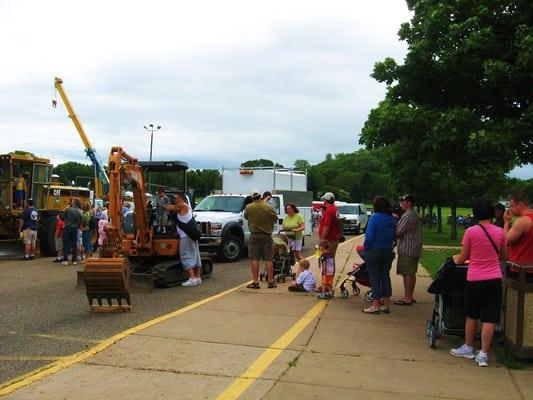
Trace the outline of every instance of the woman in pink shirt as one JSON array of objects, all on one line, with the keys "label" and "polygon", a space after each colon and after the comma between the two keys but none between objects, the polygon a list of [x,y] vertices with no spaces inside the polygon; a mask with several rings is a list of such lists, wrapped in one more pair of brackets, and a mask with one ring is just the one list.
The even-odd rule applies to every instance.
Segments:
[{"label": "woman in pink shirt", "polygon": [[[488,367],[488,353],[494,332],[495,324],[500,321],[502,294],[502,273],[500,260],[505,260],[507,256],[506,243],[503,229],[492,224],[492,220],[494,216],[494,210],[490,200],[480,199],[475,202],[473,209],[474,218],[480,223],[467,229],[463,238],[461,253],[453,257],[455,264],[463,264],[469,259],[465,292],[465,311],[466,315],[465,344],[458,348],[450,351],[451,355],[475,360],[479,366]],[[480,351],[474,353],[473,346],[474,338],[477,325],[477,320],[481,320],[482,324],[481,339],[482,346]]]}]

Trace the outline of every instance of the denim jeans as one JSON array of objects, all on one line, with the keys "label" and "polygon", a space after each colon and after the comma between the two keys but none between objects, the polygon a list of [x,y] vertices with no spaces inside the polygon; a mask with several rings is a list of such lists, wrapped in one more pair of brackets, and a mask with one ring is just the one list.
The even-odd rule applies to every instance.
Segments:
[{"label": "denim jeans", "polygon": [[72,262],[77,261],[78,237],[78,232],[79,228],[75,228],[71,227],[65,225],[63,232],[63,256],[65,261],[68,260],[68,255],[71,249],[72,251]]},{"label": "denim jeans", "polygon": [[371,284],[373,299],[377,300],[383,297],[390,297],[392,294],[392,289],[390,275],[390,270],[392,265],[393,255],[392,249],[387,249],[375,248],[366,251],[366,264]]}]

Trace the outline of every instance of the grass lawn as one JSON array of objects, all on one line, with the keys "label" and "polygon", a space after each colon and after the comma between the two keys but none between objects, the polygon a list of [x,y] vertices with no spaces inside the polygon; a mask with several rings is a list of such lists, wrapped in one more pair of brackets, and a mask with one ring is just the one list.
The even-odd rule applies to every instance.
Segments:
[{"label": "grass lawn", "polygon": [[446,259],[454,255],[455,254],[459,253],[460,249],[423,249],[420,259],[420,262],[432,277],[434,277],[436,273]]}]

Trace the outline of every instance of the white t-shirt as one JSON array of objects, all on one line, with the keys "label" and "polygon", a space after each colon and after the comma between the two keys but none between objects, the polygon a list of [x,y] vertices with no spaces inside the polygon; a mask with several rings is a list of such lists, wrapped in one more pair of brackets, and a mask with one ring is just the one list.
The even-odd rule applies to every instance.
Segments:
[{"label": "white t-shirt", "polygon": [[[191,208],[189,207],[188,206],[188,211],[187,213],[183,215],[179,214],[179,212],[177,213],[177,217],[180,222],[185,223],[189,222],[191,220],[192,216]],[[178,227],[177,226],[177,231],[180,238],[180,239],[188,236],[187,235],[183,230],[182,230]]]},{"label": "white t-shirt", "polygon": [[314,276],[309,270],[304,270],[296,279],[296,283],[298,284],[302,284],[305,290],[309,292],[311,292],[315,290],[316,284]]}]

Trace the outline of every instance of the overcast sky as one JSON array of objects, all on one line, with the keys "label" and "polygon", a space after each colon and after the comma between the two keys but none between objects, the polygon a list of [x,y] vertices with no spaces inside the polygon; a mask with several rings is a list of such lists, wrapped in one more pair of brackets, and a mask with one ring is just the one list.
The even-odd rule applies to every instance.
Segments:
[{"label": "overcast sky", "polygon": [[[58,108],[50,107],[55,95],[52,78],[59,75],[64,81],[64,86],[92,144],[105,162],[111,145],[120,145],[139,159],[149,159],[150,135],[142,127],[150,123],[163,126],[154,136],[153,160],[175,159],[185,160],[194,168],[234,167],[248,159],[267,158],[289,166],[297,159],[308,159],[312,164],[323,160],[326,153],[352,152],[358,147],[359,134],[369,111],[384,97],[385,87],[369,77],[373,64],[388,56],[403,60],[407,46],[396,37],[399,25],[411,17],[403,0],[343,1],[166,1],[17,1],[1,0],[0,5],[0,108],[0,154],[21,148],[49,158],[56,164],[71,160],[87,163],[81,141],[57,94]],[[533,168],[529,166],[518,174],[523,177],[533,177]]]}]

